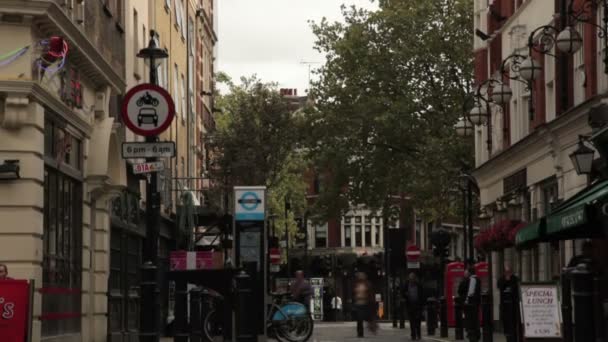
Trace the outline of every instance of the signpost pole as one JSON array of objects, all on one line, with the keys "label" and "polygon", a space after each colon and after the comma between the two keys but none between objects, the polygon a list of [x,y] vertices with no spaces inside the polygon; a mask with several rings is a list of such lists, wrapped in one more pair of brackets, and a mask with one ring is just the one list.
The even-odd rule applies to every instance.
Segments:
[{"label": "signpost pole", "polygon": [[[148,179],[146,186],[146,236],[143,251],[143,259],[141,283],[141,304],[140,341],[145,342],[158,342],[160,338],[159,328],[161,325],[159,291],[158,280],[159,282],[158,257],[158,244],[160,216],[160,195],[158,191],[158,181],[157,174],[153,173]],[[158,56],[153,53],[143,53],[146,51],[161,50],[156,47],[155,40],[151,37],[148,48],[142,50],[137,56],[141,58],[148,58],[150,63],[150,84],[157,85],[157,71],[155,65],[157,58],[165,58],[167,53],[163,56]],[[158,135],[146,136],[146,142],[156,142],[158,139]],[[157,162],[157,157],[146,158],[146,162]]]}]

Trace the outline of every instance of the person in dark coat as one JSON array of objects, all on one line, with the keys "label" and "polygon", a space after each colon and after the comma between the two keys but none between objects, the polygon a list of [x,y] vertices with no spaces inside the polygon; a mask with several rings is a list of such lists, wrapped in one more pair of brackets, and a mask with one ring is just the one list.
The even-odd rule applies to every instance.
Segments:
[{"label": "person in dark coat", "polygon": [[481,281],[476,277],[474,267],[469,267],[465,269],[463,281],[459,284],[458,291],[459,295],[464,305],[463,307],[464,311],[464,323],[469,341],[474,342],[478,342],[481,338],[479,322],[479,310],[481,302]]},{"label": "person in dark coat", "polygon": [[421,323],[424,300],[423,288],[417,278],[416,273],[409,273],[408,280],[403,288],[403,296],[410,323],[411,339],[414,340],[421,340]]},{"label": "person in dark coat", "polygon": [[520,341],[519,310],[519,278],[513,274],[511,267],[509,265],[505,265],[503,276],[498,280],[497,285],[500,292],[500,317],[503,325],[505,336],[507,336],[509,342]]}]

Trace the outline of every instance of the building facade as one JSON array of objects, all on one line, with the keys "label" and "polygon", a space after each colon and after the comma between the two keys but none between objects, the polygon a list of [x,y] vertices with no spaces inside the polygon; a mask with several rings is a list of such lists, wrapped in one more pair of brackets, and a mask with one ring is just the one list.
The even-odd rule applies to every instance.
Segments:
[{"label": "building facade", "polygon": [[[32,334],[32,341],[136,341],[139,324],[139,287],[142,247],[144,239],[145,179],[133,174],[132,165],[136,160],[121,159],[121,143],[141,139],[126,129],[121,121],[120,110],[124,93],[137,84],[149,82],[149,68],[142,59],[136,57],[138,50],[147,46],[152,33],[157,45],[169,52],[170,58],[159,65],[159,84],[171,92],[178,107],[176,121],[160,139],[176,141],[178,154],[175,159],[164,161],[169,171],[160,175],[163,198],[163,214],[159,244],[159,261],[161,269],[168,269],[168,252],[176,247],[175,232],[179,190],[197,190],[194,177],[199,174],[202,163],[196,152],[200,139],[200,123],[206,120],[212,128],[214,44],[217,40],[213,24],[213,1],[150,1],[128,0],[89,1],[27,1],[14,0],[0,2],[0,39],[5,50],[0,62],[0,165],[19,165],[19,173],[0,181],[0,263],[7,263],[11,278],[32,280],[35,287]],[[171,302],[168,282],[162,281],[161,288],[163,323],[170,317]]]},{"label": "building facade", "polygon": [[119,1],[76,3],[60,1],[2,1],[0,5],[0,28],[2,45],[10,57],[4,60],[0,69],[2,116],[0,128],[0,159],[17,161],[20,166],[20,177],[0,183],[1,260],[7,264],[12,278],[33,280],[35,288],[32,334],[32,341],[83,341],[89,336],[98,336],[90,340],[100,341],[107,336],[106,302],[110,228],[109,217],[110,201],[127,184],[120,158],[120,137],[114,121],[118,114],[110,104],[110,97],[125,91],[125,60],[124,13]]},{"label": "building facade", "polygon": [[[577,174],[569,156],[579,145],[579,136],[590,134],[589,114],[592,109],[605,102],[608,85],[608,75],[604,72],[605,36],[598,35],[597,28],[589,24],[575,21],[568,9],[582,10],[582,1],[574,1],[571,8],[569,1],[476,0],[474,10],[476,35],[474,44],[476,85],[486,86],[490,78],[508,85],[513,93],[511,98],[505,105],[489,104],[490,112],[489,123],[474,129],[476,169],[472,172],[479,185],[482,216],[482,231],[504,220],[516,220],[536,225],[562,203],[588,186],[585,176]],[[580,254],[583,235],[576,239],[550,238],[513,248],[498,248],[491,252],[493,288],[505,265],[509,264],[524,282],[556,280],[573,255]],[[542,38],[555,37],[567,24],[580,32],[581,48],[572,54],[562,52]],[[527,81],[518,67],[528,57],[533,58],[542,69],[532,81]],[[600,23],[603,9],[594,10],[589,6],[589,21]],[[596,240],[597,248],[605,247],[605,240]],[[498,291],[494,291],[494,302],[498,302]],[[494,317],[498,318],[498,306],[495,305]]]}]

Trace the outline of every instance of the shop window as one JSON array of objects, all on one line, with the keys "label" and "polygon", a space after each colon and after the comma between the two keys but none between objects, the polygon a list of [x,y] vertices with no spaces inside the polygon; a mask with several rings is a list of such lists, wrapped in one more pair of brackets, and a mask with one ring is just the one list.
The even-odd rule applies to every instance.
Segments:
[{"label": "shop window", "polygon": [[[361,226],[360,225],[356,225],[355,228],[355,241],[356,247],[361,247],[363,246]],[[362,218],[358,217],[360,221],[360,219]]]},{"label": "shop window", "polygon": [[140,303],[138,289],[139,282],[142,246],[142,237],[128,233],[124,230],[120,229],[114,229],[111,231],[110,246],[110,285],[108,301],[108,306],[109,316],[108,320],[110,337],[115,338],[119,338],[123,337],[127,339],[129,335],[133,335],[132,338],[137,338],[136,333],[139,326],[139,309]]},{"label": "shop window", "polygon": [[41,316],[43,337],[79,332],[81,328],[81,290],[82,256],[82,183],[46,165],[44,173],[44,212],[43,235],[43,282],[41,290],[42,296],[42,311]]},{"label": "shop window", "polygon": [[[371,230],[371,225],[366,225],[365,228],[365,238],[364,245],[367,246],[372,246],[372,239],[371,241],[372,234]],[[367,222],[367,218],[366,216],[366,220]]]},{"label": "shop window", "polygon": [[45,151],[43,214],[43,282],[40,291],[42,295],[42,310],[40,318],[42,322],[41,332],[43,337],[81,332],[81,287],[82,265],[82,215],[83,195],[81,166],[82,154],[80,140],[74,137],[68,128],[53,119],[53,113],[46,113],[47,118],[44,131]]}]

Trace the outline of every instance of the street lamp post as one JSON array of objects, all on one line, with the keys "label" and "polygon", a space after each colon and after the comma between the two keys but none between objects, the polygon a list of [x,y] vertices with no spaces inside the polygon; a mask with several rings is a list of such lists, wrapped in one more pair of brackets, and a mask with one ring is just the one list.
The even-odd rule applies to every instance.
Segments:
[{"label": "street lamp post", "polygon": [[[159,280],[158,265],[158,246],[160,215],[160,194],[158,191],[158,178],[154,175],[148,179],[146,186],[146,236],[143,251],[143,256],[142,275],[140,284],[141,294],[140,330],[139,334],[141,342],[158,342],[160,338],[159,328],[161,325],[159,291],[158,280]],[[157,85],[158,81],[157,76],[157,67],[156,62],[161,61],[169,56],[165,50],[158,48],[154,39],[154,32],[152,31],[148,47],[140,50],[136,57],[148,60],[150,69],[149,75],[151,84]],[[158,141],[158,136],[147,136],[145,142],[154,142]],[[152,162],[157,161],[157,158],[147,158],[145,162]]]}]

